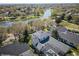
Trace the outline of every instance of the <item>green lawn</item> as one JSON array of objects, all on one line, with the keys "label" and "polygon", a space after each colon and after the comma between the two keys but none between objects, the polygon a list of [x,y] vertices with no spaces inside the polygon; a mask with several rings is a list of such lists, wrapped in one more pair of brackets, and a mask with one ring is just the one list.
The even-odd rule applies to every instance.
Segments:
[{"label": "green lawn", "polygon": [[68,29],[68,30],[75,31],[79,32],[79,25],[78,25],[71,23],[70,23],[66,21],[63,21],[59,24],[61,25]]}]

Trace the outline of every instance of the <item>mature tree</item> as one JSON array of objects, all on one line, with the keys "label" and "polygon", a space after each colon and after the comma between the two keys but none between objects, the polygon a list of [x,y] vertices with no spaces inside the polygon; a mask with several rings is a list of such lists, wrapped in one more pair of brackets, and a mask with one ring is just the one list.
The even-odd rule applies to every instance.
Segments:
[{"label": "mature tree", "polygon": [[59,36],[57,30],[53,30],[52,33],[52,37],[55,37],[53,38],[58,39]]},{"label": "mature tree", "polygon": [[69,23],[72,19],[72,16],[70,15],[67,16],[67,20]]},{"label": "mature tree", "polygon": [[30,39],[27,37],[29,37],[29,33],[28,33],[27,29],[26,29],[23,34],[24,38],[23,37],[23,42],[28,43]]},{"label": "mature tree", "polygon": [[57,17],[56,16],[55,21],[58,25],[62,20],[60,17],[61,16]]},{"label": "mature tree", "polygon": [[0,46],[2,46],[2,40],[0,40]]},{"label": "mature tree", "polygon": [[65,17],[65,16],[64,12],[60,17],[63,21]]}]

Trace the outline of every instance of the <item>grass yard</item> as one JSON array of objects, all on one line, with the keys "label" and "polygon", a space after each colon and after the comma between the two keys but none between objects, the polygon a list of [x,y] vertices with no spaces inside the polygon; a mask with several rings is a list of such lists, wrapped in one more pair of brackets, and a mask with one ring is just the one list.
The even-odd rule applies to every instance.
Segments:
[{"label": "grass yard", "polygon": [[61,25],[68,29],[68,30],[75,31],[79,32],[79,25],[78,25],[71,23],[70,23],[66,21],[63,21],[59,24]]}]

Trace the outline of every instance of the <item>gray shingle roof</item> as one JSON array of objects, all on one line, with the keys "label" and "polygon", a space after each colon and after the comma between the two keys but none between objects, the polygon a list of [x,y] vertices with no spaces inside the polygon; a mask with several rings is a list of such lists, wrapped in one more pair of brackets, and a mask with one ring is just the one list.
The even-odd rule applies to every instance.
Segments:
[{"label": "gray shingle roof", "polygon": [[51,36],[49,41],[50,42],[48,42],[52,49],[57,53],[65,54],[69,49],[70,49],[72,48],[67,45],[57,40],[52,37]]},{"label": "gray shingle roof", "polygon": [[[53,56],[53,54],[58,55],[55,51],[53,47],[49,44],[47,44],[40,50],[45,54],[46,54],[50,56]],[[47,52],[51,49],[53,51],[49,52]]]},{"label": "gray shingle roof", "polygon": [[[51,37],[49,38],[49,41],[43,44],[42,44],[39,42],[37,46],[38,47],[37,49],[44,52],[44,53],[47,53],[48,50],[52,49],[53,51],[55,51],[55,53],[64,55],[71,47],[68,46],[67,45]],[[40,32],[34,33],[35,36],[38,37],[38,38],[35,39],[33,39],[35,43],[39,41],[39,39],[38,38],[41,38],[43,36],[45,37],[46,33],[45,34],[44,33],[41,33],[41,31],[39,31]],[[40,35],[40,37],[38,37]],[[39,34],[39,35],[38,35]]]},{"label": "gray shingle roof", "polygon": [[1,54],[8,55],[6,54],[11,55],[18,55],[28,50],[29,48],[29,46],[25,43],[13,43],[15,44],[11,44],[0,48],[0,54]]},{"label": "gray shingle roof", "polygon": [[33,42],[32,40],[34,46],[35,44],[39,43],[39,41],[45,40],[43,39],[51,35],[50,34],[50,33],[42,31],[41,29],[40,31],[33,33],[32,38]]},{"label": "gray shingle roof", "polygon": [[79,35],[75,33],[67,31],[66,29],[62,27],[58,27],[58,30],[57,28],[59,36],[63,39],[68,41],[69,42],[73,43],[74,45],[75,46],[79,44]]}]

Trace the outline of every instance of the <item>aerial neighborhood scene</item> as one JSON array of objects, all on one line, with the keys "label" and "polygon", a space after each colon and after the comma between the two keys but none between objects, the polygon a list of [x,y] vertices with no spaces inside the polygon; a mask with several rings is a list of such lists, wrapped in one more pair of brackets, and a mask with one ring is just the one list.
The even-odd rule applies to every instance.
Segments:
[{"label": "aerial neighborhood scene", "polygon": [[54,3],[56,4],[0,4],[0,56],[79,56],[79,4],[77,3],[70,3],[62,4],[58,4]]}]

